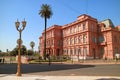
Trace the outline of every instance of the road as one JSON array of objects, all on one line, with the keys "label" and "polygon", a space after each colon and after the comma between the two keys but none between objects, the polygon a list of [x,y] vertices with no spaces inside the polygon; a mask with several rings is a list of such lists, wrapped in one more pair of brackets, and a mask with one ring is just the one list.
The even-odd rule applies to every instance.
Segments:
[{"label": "road", "polygon": [[[35,75],[50,76],[120,76],[120,64],[105,64],[97,65],[77,64],[53,64],[50,66],[47,64],[22,64],[21,68],[21,72],[23,76],[24,74]],[[0,74],[16,74],[17,64],[0,64]]]}]

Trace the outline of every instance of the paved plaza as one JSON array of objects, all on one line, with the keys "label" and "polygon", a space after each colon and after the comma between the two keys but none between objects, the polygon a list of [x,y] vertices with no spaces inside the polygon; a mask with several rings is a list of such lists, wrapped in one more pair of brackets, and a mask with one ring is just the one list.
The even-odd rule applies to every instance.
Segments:
[{"label": "paved plaza", "polygon": [[17,77],[14,75],[7,75],[3,77],[0,77],[0,80],[120,80],[120,77],[116,77],[106,76],[37,76],[31,75],[33,76],[29,75],[25,75],[21,77]]},{"label": "paved plaza", "polygon": [[21,69],[22,77],[16,77],[16,73],[17,65],[16,63],[12,64],[0,64],[0,80],[120,80],[120,64],[99,64],[101,65],[95,64],[66,64],[62,63],[64,64],[58,63],[51,63],[53,64],[49,66],[47,63],[41,64],[22,64]]}]

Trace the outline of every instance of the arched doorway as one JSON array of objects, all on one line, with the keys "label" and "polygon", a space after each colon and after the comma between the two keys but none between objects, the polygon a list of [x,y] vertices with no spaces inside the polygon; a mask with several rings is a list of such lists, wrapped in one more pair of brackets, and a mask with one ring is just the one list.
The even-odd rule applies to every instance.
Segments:
[{"label": "arched doorway", "polygon": [[56,52],[56,56],[60,56],[60,49],[57,49]]},{"label": "arched doorway", "polygon": [[104,47],[102,47],[104,46],[100,47],[100,58],[103,58],[104,54]]},{"label": "arched doorway", "polygon": [[81,48],[78,48],[78,62],[80,60],[81,52]]},{"label": "arched doorway", "polygon": [[93,58],[96,59],[96,51],[94,47],[92,51],[93,54]]}]

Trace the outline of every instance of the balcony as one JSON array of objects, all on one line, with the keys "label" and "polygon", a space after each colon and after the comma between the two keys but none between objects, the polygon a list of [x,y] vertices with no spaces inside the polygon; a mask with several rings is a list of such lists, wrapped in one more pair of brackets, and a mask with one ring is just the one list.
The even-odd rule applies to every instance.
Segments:
[{"label": "balcony", "polygon": [[103,46],[107,45],[107,42],[102,42],[100,43],[97,44]]}]

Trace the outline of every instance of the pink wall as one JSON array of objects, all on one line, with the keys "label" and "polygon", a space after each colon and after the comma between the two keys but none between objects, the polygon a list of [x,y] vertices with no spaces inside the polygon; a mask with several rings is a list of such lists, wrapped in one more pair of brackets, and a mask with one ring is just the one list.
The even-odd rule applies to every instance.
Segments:
[{"label": "pink wall", "polygon": [[[80,16],[79,16],[77,20],[71,23],[67,24],[63,26],[61,26],[55,25],[47,29],[47,44],[50,42],[50,43],[54,42],[53,43],[52,45],[47,45],[47,49],[48,48],[51,48],[52,52],[52,55],[56,55],[58,56],[62,54],[65,55],[76,56],[80,58],[84,56],[86,58],[101,58],[105,59],[105,58],[109,59],[113,59],[115,54],[116,53],[120,53],[120,46],[119,48],[120,40],[119,42],[120,36],[120,31],[118,31],[118,29],[120,30],[120,26],[116,27],[116,28],[110,25],[110,26],[107,25],[111,24],[110,20],[105,20],[101,22],[98,22],[97,19],[93,18],[92,17],[85,14],[84,14]],[[39,39],[40,39],[40,52],[41,56],[43,54],[44,46],[44,31]]]}]

